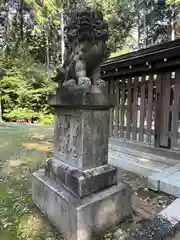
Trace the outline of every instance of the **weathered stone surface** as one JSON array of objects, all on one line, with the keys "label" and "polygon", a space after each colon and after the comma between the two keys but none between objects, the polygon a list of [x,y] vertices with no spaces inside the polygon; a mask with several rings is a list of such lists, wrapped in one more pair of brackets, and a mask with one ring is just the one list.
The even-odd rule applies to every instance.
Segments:
[{"label": "weathered stone surface", "polygon": [[54,107],[68,108],[83,109],[101,109],[101,110],[105,109],[109,109],[115,106],[116,100],[115,101],[115,96],[108,93],[106,88],[101,88],[101,87],[93,85],[85,88],[74,87],[69,89],[64,87],[58,88],[55,94],[50,94],[48,97],[48,104]]},{"label": "weathered stone surface", "polygon": [[82,171],[78,169],[59,160],[53,158],[48,160],[48,170],[47,175],[57,181],[66,186],[68,189],[81,198],[91,194],[109,187],[117,183],[117,168],[110,165],[103,165],[99,167],[89,169],[89,170]]},{"label": "weathered stone surface", "polygon": [[170,176],[174,176],[174,174],[176,174],[179,170],[180,172],[180,164],[179,164],[177,165],[176,165],[172,167],[167,168],[158,173],[153,174],[150,176],[148,176],[148,188],[153,190],[158,191],[160,190],[160,182],[164,180]]},{"label": "weathered stone surface", "polygon": [[161,211],[158,215],[165,218],[169,221],[170,221],[172,226],[175,227],[177,227],[179,225],[180,221],[180,198],[178,198],[174,200],[168,207]]},{"label": "weathered stone surface", "polygon": [[36,204],[48,217],[61,233],[69,240],[88,240],[92,239],[92,234],[99,233],[107,228],[112,226],[121,221],[132,213],[131,196],[132,191],[130,187],[122,183],[116,185],[98,193],[85,198],[81,199],[77,197],[55,181],[44,175],[44,172],[39,171],[33,174],[33,183],[32,187],[33,195],[33,200]]},{"label": "weathered stone surface", "polygon": [[180,171],[175,173],[174,174],[169,176],[165,178],[160,181],[160,191],[164,192],[168,194],[176,197],[180,197]]},{"label": "weathered stone surface", "polygon": [[83,170],[96,167],[107,164],[108,160],[108,133],[109,129],[108,127],[109,115],[109,111],[107,110],[102,111],[98,110],[86,110],[60,109],[56,109],[55,130],[54,156],[54,157],[73,166]]},{"label": "weathered stone surface", "polygon": [[108,155],[108,163],[114,166],[119,167],[125,170],[130,171],[143,176],[146,177],[155,173],[157,173],[163,170],[169,166],[164,164],[163,164],[150,161],[150,160],[143,159],[139,157],[134,156],[121,152],[109,150]]},{"label": "weathered stone surface", "polygon": [[48,98],[48,102],[55,109],[55,125],[54,158],[47,162],[45,166],[45,172],[34,172],[32,192],[33,199],[35,203],[49,218],[59,231],[63,233],[68,240],[90,240],[93,233],[101,231],[117,223],[127,216],[131,214],[132,209],[131,204],[131,189],[127,186],[121,183],[117,185],[116,168],[108,165],[109,111],[110,108],[114,107],[115,103],[115,96],[109,96],[107,85],[101,78],[100,73],[100,63],[107,54],[107,47],[106,43],[108,36],[108,25],[104,22],[102,13],[97,10],[93,10],[86,8],[71,11],[67,21],[68,23],[66,31],[68,43],[67,55],[66,53],[64,64],[58,67],[58,71],[54,80],[59,81],[59,87],[55,94],[51,94]]},{"label": "weathered stone surface", "polygon": [[57,69],[57,74],[54,79],[55,81],[59,82],[59,85],[67,86],[71,87],[75,85],[76,86],[85,86],[93,84],[94,85],[105,85],[104,81],[100,79],[101,75],[100,64],[108,58],[109,52],[107,47],[108,33],[108,26],[107,22],[103,18],[102,13],[98,10],[87,8],[87,7],[75,10],[76,6],[73,10],[68,13],[66,19],[64,27],[65,29],[67,44],[65,44],[65,59],[64,63],[59,65]]}]

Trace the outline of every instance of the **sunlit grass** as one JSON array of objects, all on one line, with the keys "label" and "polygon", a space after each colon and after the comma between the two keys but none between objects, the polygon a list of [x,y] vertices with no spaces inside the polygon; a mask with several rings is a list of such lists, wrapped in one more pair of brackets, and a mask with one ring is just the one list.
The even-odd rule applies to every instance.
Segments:
[{"label": "sunlit grass", "polygon": [[29,239],[34,240],[49,240],[56,236],[56,239],[64,239],[58,234],[57,234],[48,221],[43,218],[32,202],[31,195],[31,187],[32,173],[37,169],[41,168],[47,158],[48,151],[52,151],[52,143],[53,129],[47,127],[27,126],[12,126],[0,125],[0,240],[25,240]]},{"label": "sunlit grass", "polygon": [[52,150],[52,146],[49,144],[50,145],[46,144],[34,143],[25,143],[22,145],[28,149],[33,149],[41,151],[48,151]]}]

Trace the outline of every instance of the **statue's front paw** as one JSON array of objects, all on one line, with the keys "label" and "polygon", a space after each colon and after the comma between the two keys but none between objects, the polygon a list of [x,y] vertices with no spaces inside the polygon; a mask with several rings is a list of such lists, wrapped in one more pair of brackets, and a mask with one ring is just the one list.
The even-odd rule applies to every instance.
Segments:
[{"label": "statue's front paw", "polygon": [[78,80],[78,85],[82,85],[86,86],[87,85],[91,85],[91,80],[87,77],[80,77]]},{"label": "statue's front paw", "polygon": [[48,159],[47,159],[44,165],[45,173],[46,176],[50,176],[50,170],[51,172],[50,168],[51,160],[50,158]]},{"label": "statue's front paw", "polygon": [[74,79],[70,79],[70,80],[64,82],[63,85],[65,87],[70,87],[76,85],[76,83]]},{"label": "statue's front paw", "polygon": [[97,85],[101,87],[106,87],[107,86],[107,82],[103,81],[105,80],[100,79],[96,81],[96,85]]}]

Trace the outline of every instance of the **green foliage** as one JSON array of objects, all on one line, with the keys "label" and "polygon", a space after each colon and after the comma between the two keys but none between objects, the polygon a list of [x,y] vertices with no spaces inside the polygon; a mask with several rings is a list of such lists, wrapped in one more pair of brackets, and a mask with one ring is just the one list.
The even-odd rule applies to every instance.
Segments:
[{"label": "green foliage", "polygon": [[139,47],[146,47],[154,44],[158,44],[164,42],[170,41],[177,38],[180,31],[179,30],[179,13],[180,1],[178,0],[170,0],[165,1],[165,5],[161,4],[157,5],[157,1],[147,0],[148,1],[140,0],[134,0],[132,6],[134,10],[134,12],[136,24],[138,28],[138,43]]},{"label": "green foliage", "polygon": [[180,3],[180,0],[167,0],[167,3],[171,4],[175,4]]},{"label": "green foliage", "polygon": [[53,124],[54,122],[54,115],[52,114],[46,115],[40,114],[39,118],[38,123],[44,125]]},{"label": "green foliage", "polygon": [[[109,45],[111,52],[115,52],[121,49],[127,38],[133,25],[133,19],[131,14],[131,9],[127,0],[111,0],[100,1],[90,0],[70,1],[46,0],[42,1],[38,0],[22,0],[17,3],[15,0],[9,8],[8,0],[4,0],[3,4],[0,7],[0,15],[3,20],[0,24],[2,31],[0,42],[4,43],[3,50],[0,55],[0,71],[2,70],[7,74],[0,80],[1,85],[0,90],[0,99],[2,103],[3,115],[4,120],[13,121],[18,121],[37,122],[43,124],[53,123],[52,110],[47,103],[47,94],[53,91],[56,86],[52,81],[50,77],[51,73],[59,63],[61,55],[61,35],[60,31],[62,22],[60,16],[61,12],[66,12],[67,8],[72,9],[76,4],[76,7],[87,5],[100,8],[103,13],[105,18],[109,23],[109,30],[110,34]],[[7,18],[8,13],[12,18]]]},{"label": "green foliage", "polygon": [[16,121],[23,121],[27,120],[29,123],[31,120],[32,119],[38,119],[39,117],[39,113],[33,111],[33,110],[25,108],[24,109],[22,108],[16,108],[18,109],[14,109],[10,111],[7,110],[7,113],[4,113],[3,116],[8,119]]},{"label": "green foliage", "polygon": [[52,81],[49,74],[45,72],[45,67],[40,63],[34,60],[31,55],[27,52],[25,47],[20,47],[17,53],[12,51],[6,58],[4,62],[1,61],[2,68],[6,71],[6,76],[3,77],[1,81],[1,100],[2,98],[4,112],[3,117],[8,120],[23,121],[30,121],[34,120],[38,121],[40,118],[40,114],[47,115],[51,113],[51,109],[47,103],[47,94],[53,91],[56,85]]},{"label": "green foliage", "polygon": [[105,1],[97,0],[87,0],[88,5],[93,7],[98,8],[103,12],[104,16],[104,18],[108,21],[109,25],[109,41],[108,45],[111,52],[115,52],[121,49],[125,42],[127,37],[130,35],[130,32],[134,25],[134,19],[132,14],[132,10],[127,0],[103,0]]},{"label": "green foliage", "polygon": [[125,50],[121,50],[110,54],[110,58],[111,58],[123,55],[131,52],[130,49],[123,49]]}]

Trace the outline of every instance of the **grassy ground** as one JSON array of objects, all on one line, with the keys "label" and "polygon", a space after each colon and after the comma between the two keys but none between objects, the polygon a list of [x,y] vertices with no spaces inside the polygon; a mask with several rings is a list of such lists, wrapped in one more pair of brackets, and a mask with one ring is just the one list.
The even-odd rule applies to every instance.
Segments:
[{"label": "grassy ground", "polygon": [[[34,125],[1,124],[0,122],[0,240],[64,240],[63,236],[57,233],[48,220],[43,217],[32,202],[31,195],[31,185],[32,173],[43,165],[45,161],[52,153],[53,128]],[[96,239],[100,240],[102,239],[115,240],[124,240],[128,233],[129,232],[138,226],[144,224],[151,219],[166,206],[172,202],[174,198],[158,193],[151,192],[145,189],[145,179],[129,172],[119,169],[118,174],[119,178],[124,181],[129,183],[133,189],[133,204],[134,212],[132,218],[129,218],[121,224],[103,234]]]},{"label": "grassy ground", "polygon": [[48,221],[43,218],[32,203],[31,196],[31,180],[32,172],[41,167],[51,151],[51,142],[47,141],[53,133],[52,130],[47,127],[28,126],[18,125],[5,125],[1,124],[0,127],[0,239],[3,240],[26,240],[24,239],[39,240],[62,239],[62,236],[57,237],[57,234]]}]

